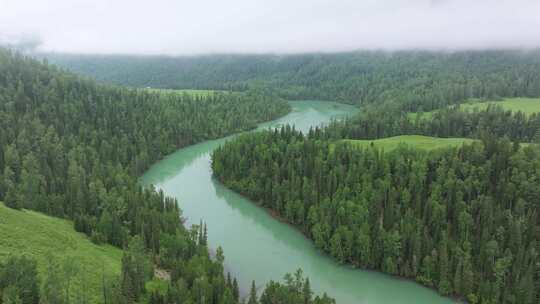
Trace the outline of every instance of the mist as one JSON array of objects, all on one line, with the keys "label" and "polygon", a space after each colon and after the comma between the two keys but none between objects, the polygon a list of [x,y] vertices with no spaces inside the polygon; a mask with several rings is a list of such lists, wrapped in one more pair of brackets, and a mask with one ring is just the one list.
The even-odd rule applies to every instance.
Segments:
[{"label": "mist", "polygon": [[138,0],[54,0],[50,1],[26,0],[0,0],[0,43],[14,45],[24,43],[40,51],[55,52],[108,54],[148,54],[185,55],[219,53],[287,53],[348,51],[360,49],[383,50],[425,49],[430,50],[531,49],[540,48],[540,0],[302,0],[290,1],[238,0],[222,1],[200,0],[195,1],[171,0],[142,1]]}]

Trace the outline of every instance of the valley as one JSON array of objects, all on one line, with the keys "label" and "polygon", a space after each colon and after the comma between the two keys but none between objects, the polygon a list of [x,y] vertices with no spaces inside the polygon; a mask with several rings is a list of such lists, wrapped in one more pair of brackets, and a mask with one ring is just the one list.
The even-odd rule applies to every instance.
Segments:
[{"label": "valley", "polygon": [[[225,265],[239,280],[241,286],[247,286],[252,279],[259,285],[263,282],[281,279],[284,272],[299,268],[310,278],[311,286],[318,292],[326,292],[334,297],[338,303],[349,304],[445,304],[454,302],[438,295],[433,291],[414,283],[371,271],[364,271],[336,263],[333,259],[321,252],[300,232],[294,228],[275,219],[267,212],[255,203],[228,189],[212,176],[210,155],[213,150],[237,136],[205,142],[182,149],[170,155],[150,168],[140,179],[143,184],[152,184],[178,200],[188,224],[197,224],[201,219],[207,223],[209,231],[209,243],[213,246],[222,246],[226,254]],[[329,102],[313,101],[297,101],[291,103],[293,109],[290,114],[273,122],[260,125],[259,131],[291,124],[299,131],[308,132],[310,128],[327,123],[332,119],[354,114],[358,109],[351,106]],[[382,288],[388,292],[381,293]]]}]

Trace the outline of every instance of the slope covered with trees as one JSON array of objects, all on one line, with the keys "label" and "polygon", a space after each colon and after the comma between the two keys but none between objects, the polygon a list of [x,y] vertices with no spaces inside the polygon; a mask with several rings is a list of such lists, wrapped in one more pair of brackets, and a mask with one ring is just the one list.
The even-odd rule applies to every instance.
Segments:
[{"label": "slope covered with trees", "polygon": [[540,51],[466,51],[449,53],[420,51],[384,52],[356,52],[333,54],[268,55],[222,55],[183,57],[100,56],[88,55],[40,54],[59,65],[96,78],[101,81],[139,87],[184,88],[239,90],[262,88],[274,90],[282,97],[288,99],[308,99],[331,100],[358,104],[375,103],[392,100],[397,102],[409,111],[429,110],[474,97],[487,97],[540,96]]},{"label": "slope covered with trees", "polygon": [[[211,260],[206,240],[207,232],[203,224],[185,228],[181,221],[181,213],[176,202],[153,189],[143,189],[137,182],[137,176],[153,162],[180,147],[200,141],[252,128],[259,122],[275,118],[290,110],[287,103],[273,96],[252,92],[198,96],[156,93],[97,84],[93,81],[60,71],[55,67],[0,49],[0,200],[13,209],[30,209],[59,217],[72,219],[76,230],[85,233],[96,243],[106,243],[125,248],[121,263],[120,277],[103,283],[100,303],[161,303],[167,299],[167,303],[239,303],[238,285],[227,281],[223,274],[223,253],[219,248],[216,258]],[[66,274],[53,264],[45,277],[38,277],[34,258],[13,256],[0,263],[0,303],[84,303],[88,301],[64,293],[63,284]],[[149,294],[144,286],[154,275],[155,266],[170,274],[166,290]],[[332,299],[326,298],[324,303],[331,303]]]},{"label": "slope covered with trees", "polygon": [[420,150],[401,147],[389,153],[383,153],[375,147],[356,148],[345,142],[334,142],[314,131],[305,136],[289,127],[278,130],[245,135],[224,145],[214,153],[212,166],[215,175],[229,187],[246,195],[295,225],[314,241],[315,245],[341,262],[414,279],[423,284],[437,289],[441,294],[463,296],[471,303],[538,303],[540,220],[540,154],[536,148],[518,149],[507,140],[485,137],[483,143],[468,144],[461,147],[427,153]]},{"label": "slope covered with trees", "polygon": [[0,137],[0,166],[2,173],[0,196],[9,207],[37,210],[52,215],[75,219],[77,229],[119,246],[125,243],[127,235],[142,231],[140,218],[153,205],[175,209],[173,202],[164,203],[167,199],[152,194],[153,190],[142,190],[136,183],[136,176],[158,159],[180,147],[206,139],[218,137],[255,127],[256,123],[274,118],[287,112],[290,107],[284,102],[259,94],[216,94],[200,98],[187,95],[151,93],[145,91],[98,85],[93,82],[70,74],[60,73],[54,68],[2,50],[0,54],[0,127],[3,131]]},{"label": "slope covered with trees", "polygon": [[[119,279],[105,286],[102,299],[107,303],[149,302],[154,303],[239,303],[238,285],[223,276],[223,253],[219,249],[214,260],[209,257],[204,224],[184,229],[176,202],[160,193],[138,186],[135,178],[153,162],[175,149],[198,141],[252,128],[256,123],[285,113],[289,107],[279,98],[296,99],[315,98],[362,104],[366,110],[357,117],[309,132],[306,137],[290,128],[242,136],[215,152],[212,166],[217,177],[230,187],[258,201],[304,231],[320,248],[342,262],[411,278],[437,289],[441,294],[466,297],[471,303],[539,303],[539,156],[536,147],[520,148],[519,143],[539,140],[540,116],[512,113],[494,105],[480,111],[465,111],[453,105],[471,98],[540,97],[540,52],[495,51],[442,53],[422,52],[358,52],[338,54],[172,57],[46,55],[50,61],[106,82],[138,87],[191,88],[242,91],[204,96],[165,94],[97,84],[25,58],[0,51],[0,129],[0,185],[0,198],[13,208],[27,208],[74,220],[76,230],[87,233],[94,242],[125,247]],[[375,139],[406,134],[477,138],[483,142],[430,153],[402,147],[384,154],[375,147],[358,148],[337,139]],[[252,291],[248,303],[332,303],[328,297],[312,298],[308,281],[299,274],[287,277],[285,284],[270,282],[258,300]],[[166,269],[171,276],[166,288],[147,292],[144,283],[152,278],[155,267]],[[16,284],[0,277],[0,292],[15,302],[22,291]],[[61,298],[52,284],[41,284],[40,297],[46,301]],[[12,259],[0,266],[0,272],[21,267],[32,262]],[[441,109],[425,120],[419,114],[411,121],[409,113]],[[33,277],[34,270],[30,267],[24,272]]]},{"label": "slope covered with trees", "polygon": [[420,112],[416,113],[404,112],[399,105],[388,103],[366,107],[357,115],[344,121],[337,121],[331,124],[324,132],[317,130],[324,138],[371,139],[376,139],[402,135],[421,135],[448,138],[480,138],[486,134],[490,134],[497,137],[507,137],[513,142],[534,142],[540,140],[540,112],[527,114],[521,111],[505,110],[495,102],[482,109],[470,109],[457,106],[446,107],[428,113]]}]

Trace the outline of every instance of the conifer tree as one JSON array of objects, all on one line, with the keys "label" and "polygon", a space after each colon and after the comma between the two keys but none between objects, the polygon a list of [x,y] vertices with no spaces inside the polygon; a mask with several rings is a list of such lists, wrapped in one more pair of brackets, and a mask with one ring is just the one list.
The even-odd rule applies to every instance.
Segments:
[{"label": "conifer tree", "polygon": [[258,304],[257,292],[255,282],[256,281],[252,281],[252,282],[250,290],[248,302],[247,304]]}]

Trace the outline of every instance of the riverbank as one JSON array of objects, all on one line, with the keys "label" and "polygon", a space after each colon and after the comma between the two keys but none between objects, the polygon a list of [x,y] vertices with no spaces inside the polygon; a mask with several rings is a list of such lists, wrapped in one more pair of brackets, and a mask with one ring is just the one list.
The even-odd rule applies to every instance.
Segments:
[{"label": "riverbank", "polygon": [[[141,178],[141,183],[145,185],[153,184],[167,195],[177,198],[187,220],[186,224],[198,224],[201,219],[207,223],[209,233],[208,240],[213,248],[222,247],[225,253],[225,266],[238,280],[240,287],[250,286],[253,279],[258,286],[272,280],[282,280],[284,274],[302,268],[305,275],[309,276],[312,288],[317,293],[326,292],[342,304],[450,304],[454,302],[437,294],[431,290],[410,281],[397,280],[393,277],[370,271],[364,271],[336,263],[333,259],[321,253],[303,233],[277,220],[269,213],[244,197],[227,188],[211,176],[211,152],[233,136],[225,138],[208,141],[181,149],[151,167]],[[268,123],[261,124],[257,129],[265,129],[293,123],[299,131],[307,132],[310,127],[327,123],[332,119],[356,113],[358,108],[338,103],[314,101],[290,102],[294,110],[284,117]]]}]

